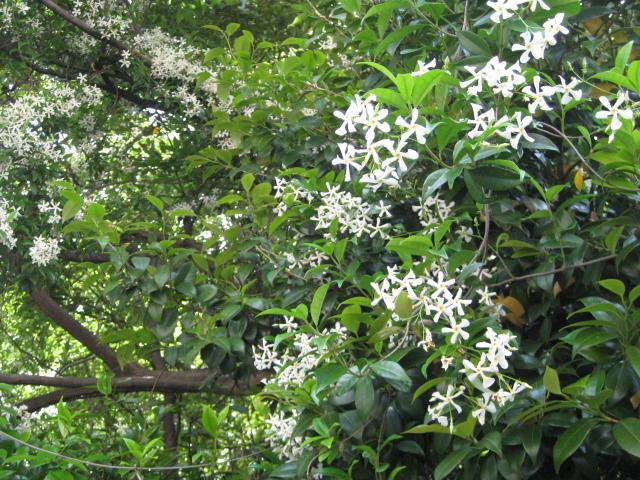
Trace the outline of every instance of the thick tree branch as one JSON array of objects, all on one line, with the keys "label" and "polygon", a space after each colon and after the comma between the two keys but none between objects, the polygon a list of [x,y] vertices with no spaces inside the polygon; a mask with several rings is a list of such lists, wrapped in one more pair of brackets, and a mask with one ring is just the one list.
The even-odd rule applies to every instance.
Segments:
[{"label": "thick tree branch", "polygon": [[[70,12],[51,0],[39,0],[40,3],[60,17],[89,35],[97,39],[105,42],[121,51],[132,51],[123,42],[117,39],[110,38],[94,28],[82,20],[76,17]],[[151,60],[142,55],[137,55],[144,63],[151,66]]]},{"label": "thick tree branch", "polygon": [[[210,392],[222,395],[235,396],[249,395],[257,392],[262,382],[269,374],[265,372],[257,372],[244,379],[238,380],[224,376],[218,376],[210,386],[204,386],[206,378],[213,374],[209,369],[180,372],[151,371],[144,375],[128,376],[119,376],[114,378],[112,384],[112,393],[128,393],[151,392],[169,394]],[[20,402],[26,406],[29,411],[35,411],[55,404],[60,400],[69,401],[99,397],[103,395],[95,387],[95,379],[48,377],[34,377],[30,381],[65,383],[77,383],[81,385],[61,389]],[[12,377],[26,377],[25,376],[3,376],[7,380],[12,380]],[[26,384],[15,382],[13,384]]]},{"label": "thick tree branch", "polygon": [[97,357],[103,360],[110,369],[115,372],[122,372],[116,353],[107,345],[100,343],[98,337],[73,318],[44,291],[34,287],[31,292],[31,296],[34,302],[42,312],[46,314],[53,322],[62,328],[74,338],[84,345],[88,349]]},{"label": "thick tree branch", "polygon": [[[110,261],[110,255],[106,253],[84,253],[71,250],[61,252],[58,256],[59,259],[75,262],[106,263]],[[179,239],[171,246],[174,248],[189,248],[199,251],[203,248],[199,243],[192,239]],[[130,253],[136,253],[142,248],[133,244],[126,247]],[[128,240],[136,240],[151,241],[148,237],[142,235],[140,236],[133,236]]]}]

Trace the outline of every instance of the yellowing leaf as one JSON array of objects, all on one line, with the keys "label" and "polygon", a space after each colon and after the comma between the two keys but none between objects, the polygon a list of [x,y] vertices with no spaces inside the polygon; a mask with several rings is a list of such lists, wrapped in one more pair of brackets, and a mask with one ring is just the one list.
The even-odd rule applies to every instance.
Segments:
[{"label": "yellowing leaf", "polygon": [[574,184],[577,190],[581,191],[584,185],[584,171],[582,168],[578,168],[578,169],[574,177]]},{"label": "yellowing leaf", "polygon": [[600,36],[606,31],[604,23],[601,17],[596,17],[583,22],[585,27],[590,34],[594,36]]},{"label": "yellowing leaf", "polygon": [[555,299],[558,295],[562,290],[562,289],[557,281],[556,281],[553,287],[553,293]]},{"label": "yellowing leaf", "polygon": [[522,327],[524,322],[523,322],[522,318],[525,313],[525,309],[519,301],[513,297],[509,296],[507,297],[499,296],[495,301],[507,308],[510,312],[506,314],[506,317],[510,322],[518,327]]},{"label": "yellowing leaf", "polygon": [[595,99],[599,98],[601,96],[605,96],[609,94],[613,90],[617,88],[614,84],[610,83],[595,83],[589,95],[590,98]]}]

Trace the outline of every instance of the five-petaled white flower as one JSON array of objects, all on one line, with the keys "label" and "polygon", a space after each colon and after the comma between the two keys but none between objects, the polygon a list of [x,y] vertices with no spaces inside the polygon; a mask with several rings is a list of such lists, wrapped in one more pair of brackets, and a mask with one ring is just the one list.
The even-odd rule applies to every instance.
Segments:
[{"label": "five-petaled white flower", "polygon": [[383,108],[381,109],[377,109],[370,103],[364,104],[364,110],[361,116],[356,119],[356,122],[366,125],[368,129],[365,135],[367,142],[371,142],[375,139],[376,129],[386,133],[390,132],[390,125],[383,121],[388,115],[388,110]]},{"label": "five-petaled white flower", "polygon": [[402,116],[397,116],[395,124],[405,129],[405,130],[401,135],[401,140],[404,141],[408,140],[411,136],[415,134],[416,140],[421,144],[425,144],[426,140],[425,136],[430,130],[425,126],[419,125],[417,121],[419,113],[418,109],[413,108],[412,113],[411,119],[408,123]]},{"label": "five-petaled white flower", "polygon": [[487,355],[483,352],[477,364],[473,364],[470,360],[463,359],[464,368],[459,371],[465,373],[473,385],[480,389],[487,389],[495,383],[495,379],[487,375],[488,374],[499,372],[497,366],[488,362]]},{"label": "five-petaled white flower", "polygon": [[532,55],[536,59],[543,59],[546,45],[545,37],[542,32],[534,32],[533,34],[529,31],[519,34],[523,40],[523,44],[514,44],[512,47],[512,51],[522,51],[520,58],[520,63],[527,63]]},{"label": "five-petaled white flower", "polygon": [[633,113],[631,109],[626,109],[620,108],[625,100],[626,95],[622,92],[619,92],[616,102],[612,105],[608,98],[604,96],[599,97],[599,100],[605,108],[607,110],[601,110],[594,115],[598,119],[606,119],[610,117],[611,119],[609,126],[612,131],[616,131],[622,127],[621,117],[629,120],[633,118]]},{"label": "five-petaled white flower", "polygon": [[498,0],[494,1],[488,1],[487,5],[495,11],[491,14],[490,19],[495,23],[499,23],[503,20],[505,20],[513,16],[515,12],[518,8],[519,2],[518,0]]},{"label": "five-petaled white flower", "polygon": [[467,319],[462,319],[459,323],[454,319],[450,317],[450,327],[446,327],[442,328],[442,333],[450,333],[451,335],[449,340],[451,344],[457,343],[459,337],[466,341],[469,337],[469,333],[463,330],[471,324]]},{"label": "five-petaled white flower", "polygon": [[418,60],[417,63],[417,67],[416,71],[412,72],[410,76],[416,77],[421,76],[428,72],[436,66],[436,60],[433,58],[430,62],[426,63],[422,61]]},{"label": "five-petaled white flower", "polygon": [[554,95],[556,91],[554,87],[548,86],[540,86],[540,76],[536,75],[533,80],[534,89],[529,86],[523,88],[522,92],[526,94],[529,102],[528,108],[530,113],[534,114],[538,108],[544,111],[549,111],[553,109],[546,103],[545,98]]},{"label": "five-petaled white flower", "polygon": [[403,150],[407,143],[401,139],[398,144],[388,143],[384,145],[392,156],[383,161],[382,166],[383,168],[391,166],[392,164],[397,163],[401,172],[407,171],[408,169],[404,159],[415,160],[418,158],[418,152],[412,149]]},{"label": "five-petaled white flower", "polygon": [[431,397],[430,402],[440,402],[436,405],[436,409],[441,410],[447,406],[452,406],[459,414],[463,409],[453,400],[464,393],[464,387],[459,387],[457,390],[454,385],[448,383],[447,389],[444,395],[437,391],[433,393]]},{"label": "five-petaled white flower", "polygon": [[575,89],[579,82],[578,78],[573,77],[571,81],[567,84],[563,77],[559,77],[560,84],[556,85],[555,89],[557,93],[562,94],[561,100],[561,104],[565,105],[569,103],[572,97],[576,100],[579,100],[582,96],[582,91],[579,89]]},{"label": "five-petaled white flower", "polygon": [[531,143],[535,140],[526,132],[526,127],[532,123],[533,119],[530,115],[522,118],[522,113],[518,111],[514,115],[515,125],[508,125],[504,132],[505,133],[499,132],[502,136],[509,139],[511,145],[514,149],[518,148],[518,145],[522,137],[523,138]]},{"label": "five-petaled white flower", "polygon": [[339,143],[338,146],[340,150],[340,156],[336,157],[332,162],[333,165],[345,165],[345,180],[350,181],[351,179],[350,167],[352,167],[359,171],[364,167],[360,164],[354,161],[355,153],[355,149],[352,145],[345,143]]}]

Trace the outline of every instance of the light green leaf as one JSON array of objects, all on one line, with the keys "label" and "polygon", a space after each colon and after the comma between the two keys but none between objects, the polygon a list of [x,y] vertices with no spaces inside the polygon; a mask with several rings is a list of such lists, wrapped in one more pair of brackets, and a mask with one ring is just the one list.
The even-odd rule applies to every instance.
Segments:
[{"label": "light green leaf", "polygon": [[205,405],[203,408],[202,417],[202,424],[205,429],[211,436],[216,437],[218,430],[218,417],[215,411],[209,406]]},{"label": "light green leaf", "polygon": [[543,378],[543,384],[546,389],[550,392],[556,394],[560,394],[562,393],[558,374],[557,374],[556,370],[548,366],[547,366],[544,373]]},{"label": "light green leaf", "polygon": [[244,189],[247,193],[250,191],[255,179],[254,175],[250,173],[247,173],[243,175],[241,179],[241,183]]},{"label": "light green leaf", "polygon": [[616,294],[622,298],[625,292],[625,286],[623,282],[617,279],[606,279],[598,282],[599,285]]}]

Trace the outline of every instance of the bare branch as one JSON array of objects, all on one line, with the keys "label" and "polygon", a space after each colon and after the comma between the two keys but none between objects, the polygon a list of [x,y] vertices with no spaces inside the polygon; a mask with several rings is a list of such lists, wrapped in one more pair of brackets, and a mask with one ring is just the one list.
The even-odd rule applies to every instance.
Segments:
[{"label": "bare branch", "polygon": [[[219,376],[209,385],[205,386],[207,378],[213,374],[212,370],[205,369],[180,372],[150,371],[145,375],[125,376],[118,376],[113,379],[112,386],[112,394],[150,392],[169,394],[210,392],[222,395],[235,396],[249,395],[257,392],[263,380],[269,376],[269,372],[256,372],[243,379],[238,380],[225,376]],[[99,397],[103,395],[95,387],[87,386],[85,387],[69,387],[31,398],[19,403],[25,405],[29,411],[35,411],[55,404],[60,400],[69,401]],[[86,385],[95,385],[95,379],[73,379],[74,382],[94,382]]]},{"label": "bare branch", "polygon": [[100,343],[98,337],[73,318],[44,291],[34,287],[31,292],[31,297],[40,310],[46,314],[53,322],[62,328],[99,358],[103,360],[110,369],[115,372],[122,372],[116,353],[107,345]]},{"label": "bare branch", "polygon": [[532,278],[561,272],[575,268],[579,268],[593,264],[615,259],[616,255],[613,254],[586,261],[553,269],[548,271],[538,272],[511,278],[506,280],[488,285],[488,287],[496,287]]},{"label": "bare branch", "polygon": [[[40,3],[60,17],[89,35],[110,45],[122,51],[133,51],[121,41],[117,39],[110,38],[101,32],[95,29],[82,20],[76,17],[70,12],[53,1],[51,0],[39,0]],[[149,66],[151,63],[150,59],[142,55],[137,56]]]}]

